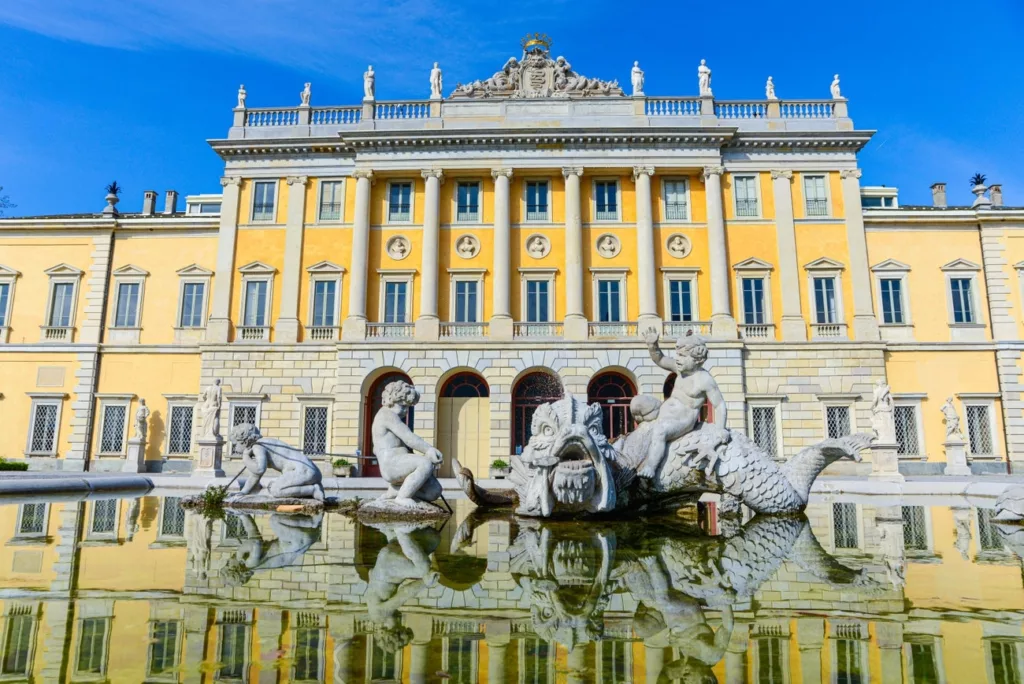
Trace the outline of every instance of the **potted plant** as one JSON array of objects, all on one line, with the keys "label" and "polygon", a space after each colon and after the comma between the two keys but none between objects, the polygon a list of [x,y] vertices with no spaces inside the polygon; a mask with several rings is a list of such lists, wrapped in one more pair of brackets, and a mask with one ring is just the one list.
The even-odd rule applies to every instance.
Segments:
[{"label": "potted plant", "polygon": [[117,215],[118,211],[115,206],[119,201],[119,195],[122,189],[116,180],[106,186],[105,189],[107,193],[105,199],[107,203],[107,207],[104,208],[103,213],[107,215]]},{"label": "potted plant", "polygon": [[346,477],[350,477],[352,472],[353,466],[346,458],[337,458],[332,463],[332,467],[334,476],[343,478]]},{"label": "potted plant", "polygon": [[491,462],[490,469],[490,477],[493,479],[505,479],[508,475],[510,471],[509,463],[504,460],[499,458]]}]

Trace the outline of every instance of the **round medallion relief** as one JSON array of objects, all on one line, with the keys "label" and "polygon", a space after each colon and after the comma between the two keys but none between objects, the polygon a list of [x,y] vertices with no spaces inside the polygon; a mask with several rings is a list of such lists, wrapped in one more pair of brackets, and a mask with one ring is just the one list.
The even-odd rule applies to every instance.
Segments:
[{"label": "round medallion relief", "polygon": [[621,249],[621,244],[618,238],[612,234],[606,233],[597,238],[596,247],[599,254],[605,258],[612,258],[618,255]]},{"label": "round medallion relief", "polygon": [[465,234],[456,239],[455,247],[457,254],[462,258],[469,259],[480,253],[480,244],[478,239],[474,235]]},{"label": "round medallion relief", "polygon": [[692,245],[689,239],[684,235],[677,233],[670,236],[666,241],[666,249],[672,257],[680,259],[685,258],[692,251]]},{"label": "round medallion relief", "polygon": [[545,257],[549,254],[551,247],[549,239],[545,236],[540,234],[533,234],[528,237],[525,244],[527,253],[534,259],[541,259]]},{"label": "round medallion relief", "polygon": [[390,238],[386,244],[386,251],[391,258],[397,260],[402,260],[408,256],[411,250],[410,243],[406,237],[400,235]]}]

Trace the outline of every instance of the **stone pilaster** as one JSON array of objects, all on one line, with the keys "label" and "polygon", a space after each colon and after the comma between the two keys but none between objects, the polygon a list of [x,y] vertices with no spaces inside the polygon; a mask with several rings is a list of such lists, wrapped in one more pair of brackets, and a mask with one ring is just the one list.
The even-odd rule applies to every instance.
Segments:
[{"label": "stone pilaster", "polygon": [[288,194],[288,205],[286,223],[284,260],[280,309],[280,313],[275,326],[275,341],[285,343],[297,343],[299,335],[300,323],[298,318],[300,286],[307,184],[309,179],[305,176],[291,176],[287,178]]},{"label": "stone pilaster", "polygon": [[420,173],[425,180],[425,193],[420,273],[421,277],[420,290],[420,310],[415,326],[415,336],[417,340],[430,341],[438,340],[440,331],[438,311],[439,263],[439,230],[440,188],[444,176],[440,170],[425,170]]},{"label": "stone pilaster", "polygon": [[657,276],[655,264],[655,246],[653,222],[651,182],[655,170],[653,166],[633,166],[633,173],[635,184],[636,217],[637,225],[637,262],[639,286],[639,304],[638,327],[641,332],[653,327],[660,332],[662,320],[658,312],[657,299]]},{"label": "stone pilaster", "polygon": [[712,336],[736,339],[738,332],[737,324],[732,315],[729,294],[729,268],[727,254],[721,184],[721,176],[724,172],[724,166],[705,166],[703,176],[705,188],[711,286],[712,314]]},{"label": "stone pilaster", "polygon": [[1006,256],[1006,239],[1002,228],[983,224],[980,229],[984,278],[993,338],[997,340],[1014,340],[1018,339],[1017,324],[1014,318],[1012,302],[1019,296],[1014,294],[1015,289],[1011,284],[1008,260]]},{"label": "stone pilaster", "polygon": [[803,341],[807,339],[806,326],[802,315],[799,284],[799,268],[796,255],[796,240],[791,185],[793,174],[792,170],[771,170],[775,209],[780,283],[782,295],[782,310],[781,327],[782,339],[786,341]]},{"label": "stone pilaster", "polygon": [[278,670],[272,666],[276,658],[272,655],[280,651],[282,646],[281,639],[283,631],[283,619],[282,611],[261,605],[258,609],[256,627],[257,636],[259,644],[260,666],[258,682],[262,684],[278,684]]},{"label": "stone pilaster", "polygon": [[802,618],[797,620],[797,641],[800,657],[800,666],[804,684],[822,684],[822,651],[824,644],[824,637],[825,627],[823,619],[813,618]]},{"label": "stone pilaster", "polygon": [[206,605],[185,605],[184,610],[184,633],[185,641],[183,655],[183,683],[188,684],[201,684],[203,680],[203,666],[207,632],[209,627],[209,610]]},{"label": "stone pilaster", "polygon": [[507,650],[510,643],[510,624],[508,620],[496,621],[498,620],[485,622],[485,639],[488,651],[488,684],[507,684],[507,674]]},{"label": "stone pilaster", "polygon": [[1024,382],[1021,369],[1022,351],[1018,343],[1012,346],[1004,343],[997,343],[996,359],[1003,417],[1004,433],[1008,458],[1012,462],[1024,462],[1024,395]]},{"label": "stone pilaster", "polygon": [[903,624],[896,622],[880,622],[875,622],[875,633],[878,646],[880,650],[880,684],[903,684]]},{"label": "stone pilaster", "polygon": [[861,176],[861,169],[847,169],[840,172],[850,263],[850,272],[853,296],[853,324],[854,338],[859,341],[875,341],[880,339],[877,320],[873,308],[872,293],[863,217],[861,204],[859,180]]},{"label": "stone pilaster", "polygon": [[584,308],[583,285],[583,243],[580,182],[583,171],[582,167],[564,167],[562,171],[565,181],[565,242],[566,262],[565,266],[566,302],[566,311],[564,323],[564,337],[568,340],[586,340],[590,334]]},{"label": "stone pilaster", "polygon": [[405,614],[403,623],[412,630],[413,636],[410,647],[411,653],[409,679],[410,684],[425,684],[433,680],[436,669],[432,670],[430,666],[431,656],[431,642],[433,638],[433,619],[430,614]]},{"label": "stone pilaster", "polygon": [[724,658],[725,662],[725,684],[747,684],[747,657],[750,625],[746,624],[735,624]]},{"label": "stone pilaster", "polygon": [[513,321],[510,304],[511,269],[510,198],[510,180],[513,170],[504,168],[491,170],[495,183],[492,286],[493,295],[492,306],[492,314],[489,325],[489,337],[498,340],[510,340],[513,336]]},{"label": "stone pilaster", "polygon": [[216,265],[211,310],[206,332],[206,341],[213,343],[228,343],[231,327],[230,310],[235,254],[239,217],[240,177],[225,177],[220,180],[223,189],[218,240]]},{"label": "stone pilaster", "polygon": [[343,324],[342,340],[361,340],[366,338],[366,322],[369,236],[370,224],[370,194],[373,175],[371,170],[355,170],[352,175],[356,178],[355,213],[353,220],[351,274],[349,285],[349,297],[348,314]]}]

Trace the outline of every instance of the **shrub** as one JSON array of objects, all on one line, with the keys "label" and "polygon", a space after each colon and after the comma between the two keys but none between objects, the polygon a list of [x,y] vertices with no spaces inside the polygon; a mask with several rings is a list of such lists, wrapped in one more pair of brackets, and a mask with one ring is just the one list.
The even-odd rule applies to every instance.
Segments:
[{"label": "shrub", "polygon": [[502,459],[497,459],[492,462],[491,467],[495,469],[502,469],[510,467],[508,463]]},{"label": "shrub", "polygon": [[29,466],[27,462],[21,461],[11,461],[4,458],[0,457],[0,471],[27,471]]},{"label": "shrub", "polygon": [[332,466],[336,468],[342,468],[351,466],[351,463],[345,458],[339,458],[332,461]]}]

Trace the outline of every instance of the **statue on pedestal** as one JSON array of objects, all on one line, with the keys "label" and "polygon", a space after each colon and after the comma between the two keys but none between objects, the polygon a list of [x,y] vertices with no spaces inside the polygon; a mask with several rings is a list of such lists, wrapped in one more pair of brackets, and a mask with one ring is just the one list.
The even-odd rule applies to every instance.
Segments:
[{"label": "statue on pedestal", "polygon": [[364,100],[373,100],[375,97],[375,73],[371,64],[363,75],[364,87]]},{"label": "statue on pedestal", "polygon": [[948,397],[946,401],[941,408],[946,429],[946,442],[952,441],[961,442],[966,441],[960,427],[960,419],[954,406],[952,397]]},{"label": "statue on pedestal", "polygon": [[638,61],[635,61],[631,71],[632,93],[633,96],[640,96],[644,94],[644,89],[645,75],[643,70],[639,66]]},{"label": "statue on pedestal", "polygon": [[840,89],[840,84],[839,75],[835,74],[832,82],[830,88],[831,95],[833,99],[841,99],[842,97]]},{"label": "statue on pedestal", "polygon": [[391,501],[397,506],[407,508],[419,508],[417,502],[433,502],[441,496],[442,487],[434,474],[434,468],[442,462],[442,453],[414,433],[404,422],[407,411],[419,401],[419,393],[413,386],[400,380],[387,384],[382,394],[382,407],[373,418],[372,429],[373,451],[378,460],[381,476],[391,485],[381,499]]},{"label": "statue on pedestal", "polygon": [[141,441],[145,442],[147,437],[147,421],[151,414],[151,410],[147,407],[145,398],[140,398],[139,402],[139,406],[135,413],[134,424],[134,438]]},{"label": "statue on pedestal", "polygon": [[894,416],[894,404],[890,387],[884,380],[878,379],[873,392],[872,410],[872,426],[876,434],[876,441],[883,444],[892,444],[896,442]]},{"label": "statue on pedestal", "polygon": [[434,62],[433,67],[430,73],[430,77],[431,99],[442,99],[442,71],[439,67],[439,62]]},{"label": "statue on pedestal", "polygon": [[237,108],[241,109],[245,109],[246,105],[246,101],[247,93],[244,84],[239,86],[237,97]]},{"label": "statue on pedestal", "polygon": [[306,82],[303,89],[300,93],[300,102],[301,106],[310,106],[311,90],[311,82]]},{"label": "statue on pedestal", "polygon": [[702,97],[709,97],[713,95],[711,88],[711,81],[712,73],[710,68],[706,64],[706,60],[702,59],[698,68],[699,94]]},{"label": "statue on pedestal", "polygon": [[246,469],[251,476],[245,482],[239,494],[243,496],[255,493],[261,488],[260,480],[268,469],[278,470],[282,474],[267,485],[268,492],[275,498],[311,498],[321,501],[325,499],[321,472],[302,450],[292,447],[280,440],[263,437],[258,428],[248,424],[241,424],[232,429],[231,440],[242,459]]},{"label": "statue on pedestal", "polygon": [[775,92],[775,88],[772,76],[769,76],[767,80],[765,89],[766,91],[766,99],[771,100],[777,100]]},{"label": "statue on pedestal", "polygon": [[200,394],[196,409],[198,414],[200,429],[200,439],[220,439],[220,414],[223,392],[220,379],[216,379],[213,384]]}]

